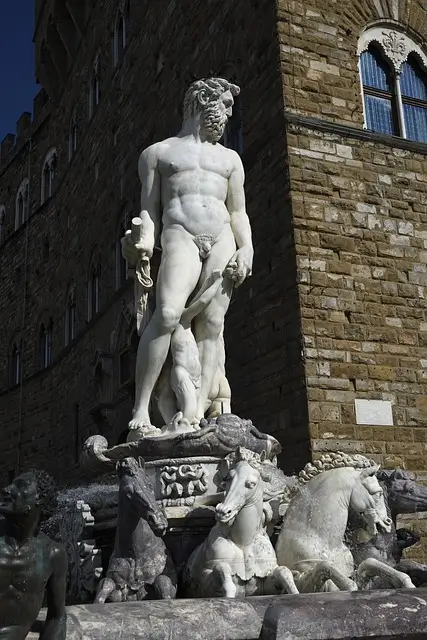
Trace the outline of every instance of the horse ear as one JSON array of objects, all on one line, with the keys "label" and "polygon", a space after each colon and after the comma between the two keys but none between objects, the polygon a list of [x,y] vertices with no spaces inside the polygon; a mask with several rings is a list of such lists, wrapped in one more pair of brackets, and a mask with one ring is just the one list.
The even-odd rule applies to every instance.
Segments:
[{"label": "horse ear", "polygon": [[140,455],[137,459],[138,466],[142,469],[146,468],[145,467],[145,461]]},{"label": "horse ear", "polygon": [[265,449],[264,449],[261,454],[260,457],[260,462],[263,463],[267,458],[267,453]]},{"label": "horse ear", "polygon": [[378,464],[374,464],[362,470],[362,471],[359,478],[364,479],[368,477],[373,476],[376,474],[380,467],[380,465]]}]

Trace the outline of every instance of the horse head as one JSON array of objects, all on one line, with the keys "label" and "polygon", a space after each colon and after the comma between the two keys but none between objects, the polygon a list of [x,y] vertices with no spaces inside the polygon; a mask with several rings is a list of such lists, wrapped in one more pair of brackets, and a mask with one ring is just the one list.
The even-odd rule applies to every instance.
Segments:
[{"label": "horse head", "polygon": [[134,511],[141,518],[147,521],[154,533],[162,535],[166,532],[168,522],[163,508],[157,503],[153,489],[144,468],[144,461],[141,459],[137,460],[131,457],[122,460],[117,463],[117,471],[120,481],[120,486],[119,493],[122,491]]},{"label": "horse head", "polygon": [[405,514],[418,512],[427,510],[427,487],[419,484],[414,481],[414,477],[406,471],[397,468],[393,470],[382,470],[377,472],[377,479],[382,483],[386,490],[388,504],[394,520],[399,513]]},{"label": "horse head", "polygon": [[228,455],[225,462],[226,463],[228,472],[225,477],[224,483],[226,488],[224,501],[217,505],[216,510],[216,517],[219,522],[231,524],[236,516],[244,506],[248,506],[254,504],[263,504],[263,463],[266,457],[265,451],[260,455],[239,446],[236,453]]},{"label": "horse head", "polygon": [[378,532],[378,528],[387,533],[391,531],[392,520],[388,516],[383,490],[375,474],[377,473],[380,465],[372,465],[358,472],[358,476],[351,494],[350,501],[350,509],[358,514],[362,519],[366,527],[367,532],[374,537]]}]

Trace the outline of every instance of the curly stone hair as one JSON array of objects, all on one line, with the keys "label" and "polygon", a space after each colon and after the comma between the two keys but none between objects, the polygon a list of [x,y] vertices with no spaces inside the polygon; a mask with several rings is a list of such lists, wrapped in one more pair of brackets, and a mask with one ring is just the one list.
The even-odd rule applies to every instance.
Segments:
[{"label": "curly stone hair", "polygon": [[219,99],[221,95],[227,91],[231,92],[232,96],[237,96],[240,92],[240,88],[236,85],[223,78],[211,77],[194,81],[187,89],[184,99],[183,107],[184,119],[202,110],[199,100],[199,95],[203,95],[208,102],[213,102]]},{"label": "curly stone hair", "polygon": [[54,514],[57,508],[57,494],[58,492],[56,484],[54,480],[49,474],[44,471],[35,469],[30,469],[28,473],[33,474],[36,480],[38,489],[39,503],[41,514],[41,520],[47,520]]}]

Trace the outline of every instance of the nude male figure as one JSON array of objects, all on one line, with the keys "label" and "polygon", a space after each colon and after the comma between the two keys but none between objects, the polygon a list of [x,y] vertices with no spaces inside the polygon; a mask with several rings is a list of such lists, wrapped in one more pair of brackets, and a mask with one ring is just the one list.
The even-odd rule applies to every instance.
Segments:
[{"label": "nude male figure", "polygon": [[41,640],[66,640],[66,618],[65,603],[67,560],[65,549],[39,531],[39,522],[46,508],[50,510],[55,496],[52,478],[40,471],[34,471],[21,474],[7,487],[0,492],[0,515],[4,517],[0,522],[0,638],[6,640],[24,640],[36,619],[43,602],[45,591],[47,595],[47,616],[43,631],[40,636]]},{"label": "nude male figure", "polygon": [[124,256],[133,265],[143,256],[151,257],[156,239],[160,235],[162,257],[156,287],[156,309],[140,340],[137,357],[135,405],[129,427],[147,433],[154,430],[149,417],[149,402],[170,348],[171,336],[179,323],[188,299],[216,269],[224,274],[221,285],[212,300],[194,320],[194,329],[201,363],[201,380],[194,423],[203,418],[219,362],[219,340],[222,335],[225,314],[229,305],[233,286],[239,286],[252,272],[253,250],[250,225],[245,206],[243,165],[237,153],[219,144],[232,109],[234,96],[241,90],[221,77],[195,81],[186,91],[183,124],[178,135],[148,147],[140,156],[138,169],[141,182],[141,219],[148,218],[141,241],[135,245],[128,231],[122,242]]}]

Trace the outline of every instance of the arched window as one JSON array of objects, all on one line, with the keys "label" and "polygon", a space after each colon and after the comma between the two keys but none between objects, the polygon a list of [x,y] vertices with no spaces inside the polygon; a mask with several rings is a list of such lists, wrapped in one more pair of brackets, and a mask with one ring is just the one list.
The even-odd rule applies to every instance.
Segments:
[{"label": "arched window", "polygon": [[77,149],[77,122],[76,109],[74,109],[71,118],[69,127],[68,138],[68,158],[70,161],[74,154]]},{"label": "arched window", "polygon": [[16,385],[20,383],[22,379],[22,339],[17,339],[13,344],[11,352],[10,363],[10,385],[12,386]]},{"label": "arched window", "polygon": [[121,240],[125,234],[125,233],[130,227],[130,217],[127,213],[123,216],[118,228],[116,239],[116,288],[118,289],[126,282],[127,278],[128,265],[125,259],[122,254],[122,249]]},{"label": "arched window", "polygon": [[101,72],[100,55],[98,54],[95,59],[90,79],[89,96],[89,117],[92,117],[96,109],[99,104],[101,96],[101,90],[100,86],[101,78]]},{"label": "arched window", "polygon": [[243,150],[243,137],[242,120],[241,99],[240,95],[234,97],[234,103],[232,109],[232,115],[228,121],[224,132],[223,143],[225,147],[235,150],[237,153],[242,154]]},{"label": "arched window", "polygon": [[28,178],[24,178],[19,187],[17,193],[16,197],[15,216],[15,229],[17,229],[28,219],[29,203],[29,182]]},{"label": "arched window", "polygon": [[51,318],[48,324],[46,327],[43,323],[40,328],[39,339],[39,344],[40,364],[41,368],[45,368],[51,364],[52,360],[52,347],[53,327],[53,323]]},{"label": "arched window", "polygon": [[129,18],[129,2],[126,0],[122,5],[117,14],[114,27],[113,48],[113,65],[116,66],[122,58],[127,42]]},{"label": "arched window", "polygon": [[89,275],[88,286],[88,320],[90,320],[98,313],[100,306],[100,277],[101,271],[100,264],[92,261],[92,264]]},{"label": "arched window", "polygon": [[405,34],[398,31],[381,27],[372,27],[363,33],[359,41],[359,67],[361,79],[364,109],[365,127],[374,131],[395,135],[418,141],[427,142],[427,56],[418,45]]},{"label": "arched window", "polygon": [[56,149],[51,149],[48,153],[43,164],[41,180],[41,201],[42,203],[52,196],[56,187],[57,173],[57,156]]},{"label": "arched window", "polygon": [[65,323],[65,344],[67,345],[75,338],[76,324],[76,290],[73,284],[69,288],[67,298],[66,308]]},{"label": "arched window", "polygon": [[409,139],[427,142],[427,74],[422,69],[416,55],[410,55],[407,60],[402,64],[400,79],[400,85],[402,100],[404,122],[406,130],[406,137]]},{"label": "arched window", "polygon": [[0,205],[0,246],[5,240],[5,225],[6,209],[4,205]]}]

